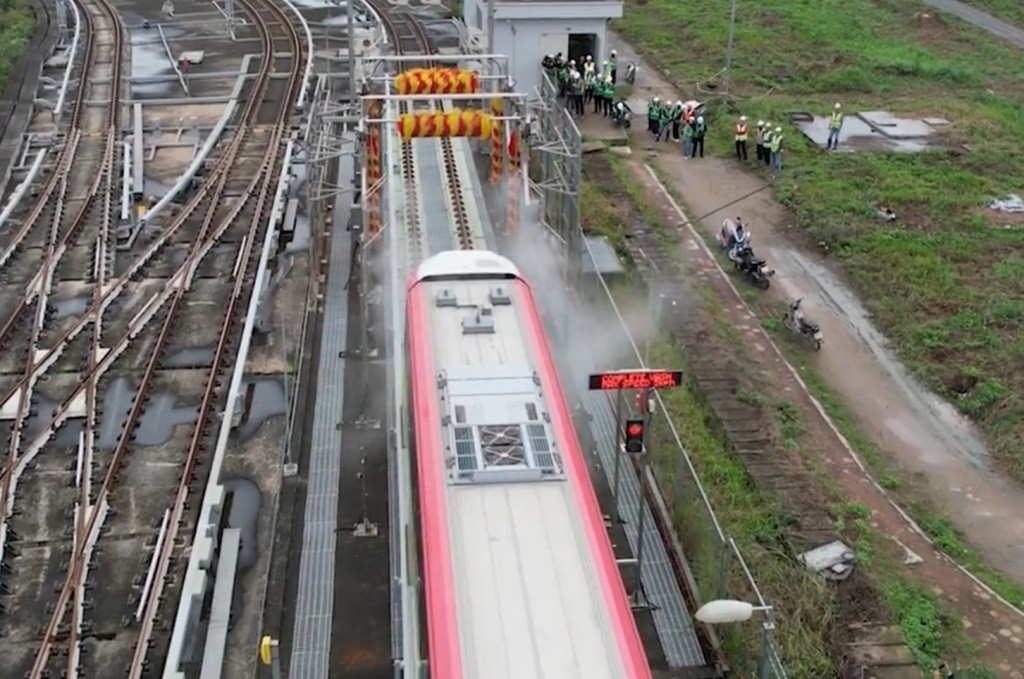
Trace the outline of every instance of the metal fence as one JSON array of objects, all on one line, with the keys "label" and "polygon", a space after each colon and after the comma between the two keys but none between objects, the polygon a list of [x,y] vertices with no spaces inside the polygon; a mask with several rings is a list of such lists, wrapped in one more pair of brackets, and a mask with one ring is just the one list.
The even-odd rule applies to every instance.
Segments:
[{"label": "metal fence", "polygon": [[[660,395],[656,394],[656,408],[647,437],[657,449],[650,452],[657,488],[672,515],[679,540],[696,584],[698,605],[716,599],[735,599],[750,602],[760,609],[759,626],[748,624],[717,625],[715,630],[735,671],[762,679],[789,677],[776,644],[774,610],[763,596],[734,540],[725,534],[682,439]],[[541,219],[561,250],[564,276],[568,287],[578,292],[582,289],[581,271],[600,272],[594,252],[581,230],[578,200],[582,161],[580,132],[569,114],[557,99],[554,84],[544,73],[537,99],[530,103],[535,117],[530,145],[537,175],[531,179],[531,187],[541,199]],[[648,349],[638,345],[604,277],[595,273],[599,286],[597,301],[614,320],[606,332],[623,332],[624,343],[632,348],[617,368],[647,367]],[[760,646],[757,654],[731,653],[740,647],[748,649]]]}]

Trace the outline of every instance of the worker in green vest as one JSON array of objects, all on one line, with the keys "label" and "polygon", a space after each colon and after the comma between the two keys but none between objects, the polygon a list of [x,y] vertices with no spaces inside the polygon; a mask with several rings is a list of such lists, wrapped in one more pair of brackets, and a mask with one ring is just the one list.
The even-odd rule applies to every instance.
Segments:
[{"label": "worker in green vest", "polygon": [[658,131],[656,135],[656,141],[660,141],[663,137],[667,141],[671,140],[670,132],[671,130],[671,123],[675,106],[673,102],[667,100],[661,108],[658,127]]},{"label": "worker in green vest", "polygon": [[604,79],[602,89],[602,103],[603,117],[607,117],[611,115],[614,96],[614,86],[609,75],[609,77]]},{"label": "worker in green vest", "polygon": [[772,169],[776,171],[781,171],[782,167],[782,145],[783,137],[781,127],[776,127],[772,134],[770,145],[770,156]]},{"label": "worker in green vest", "polygon": [[701,158],[704,158],[704,149],[707,127],[703,116],[698,116],[693,127],[693,157],[697,157],[698,151]]},{"label": "worker in green vest", "polygon": [[657,138],[658,134],[662,105],[659,97],[654,97],[648,108],[648,131]]},{"label": "worker in green vest", "polygon": [[613,87],[616,83],[617,65],[617,52],[613,49],[610,54],[609,61],[609,68],[611,80]]},{"label": "worker in green vest", "polygon": [[672,130],[672,139],[677,142],[680,141],[680,125],[684,115],[684,104],[678,100],[672,110],[671,120]]},{"label": "worker in green vest", "polygon": [[765,165],[770,165],[771,161],[771,143],[774,132],[770,121],[765,123],[764,144],[765,153],[763,158]]},{"label": "worker in green vest", "polygon": [[829,118],[828,129],[827,150],[837,150],[839,138],[843,123],[843,116],[840,103],[836,103],[832,112]]}]

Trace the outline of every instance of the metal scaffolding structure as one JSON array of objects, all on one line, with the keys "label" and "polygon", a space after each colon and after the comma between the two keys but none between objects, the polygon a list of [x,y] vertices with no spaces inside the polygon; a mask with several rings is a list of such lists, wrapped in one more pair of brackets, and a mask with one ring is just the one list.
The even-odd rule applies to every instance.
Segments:
[{"label": "metal scaffolding structure", "polygon": [[530,134],[526,145],[532,157],[534,170],[528,180],[533,193],[539,196],[541,209],[541,221],[566,246],[565,275],[566,283],[574,287],[581,281],[583,257],[587,254],[580,225],[579,192],[581,183],[582,145],[580,132],[568,111],[557,99],[557,89],[546,74],[542,74],[542,81],[534,98],[529,101]]}]

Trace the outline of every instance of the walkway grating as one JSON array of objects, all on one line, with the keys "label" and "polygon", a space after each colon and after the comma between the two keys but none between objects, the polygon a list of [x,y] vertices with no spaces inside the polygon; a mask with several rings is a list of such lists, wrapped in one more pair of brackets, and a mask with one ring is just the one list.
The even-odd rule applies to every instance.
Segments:
[{"label": "walkway grating", "polygon": [[349,211],[338,206],[334,211],[328,275],[325,295],[316,387],[316,397],[308,463],[305,475],[307,484],[299,578],[289,676],[305,679],[328,679],[330,665],[334,591],[336,536],[342,441],[342,433],[339,424],[342,420],[345,378],[345,359],[340,356],[345,349],[348,324],[348,294],[345,288],[350,272],[351,240],[345,221]]}]

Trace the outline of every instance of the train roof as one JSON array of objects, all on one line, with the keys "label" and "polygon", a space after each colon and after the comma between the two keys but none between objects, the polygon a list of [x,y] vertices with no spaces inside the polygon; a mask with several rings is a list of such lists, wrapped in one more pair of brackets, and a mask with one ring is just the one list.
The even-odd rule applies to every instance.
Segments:
[{"label": "train roof", "polygon": [[421,264],[408,299],[410,351],[431,669],[436,676],[520,679],[526,677],[634,678],[651,676],[569,410],[562,393],[531,290],[510,261],[489,253],[443,255]]},{"label": "train roof", "polygon": [[439,253],[423,261],[419,266],[414,277],[414,282],[443,279],[450,280],[473,278],[493,279],[510,278],[520,278],[520,271],[509,259],[492,252],[480,250],[459,250]]}]

